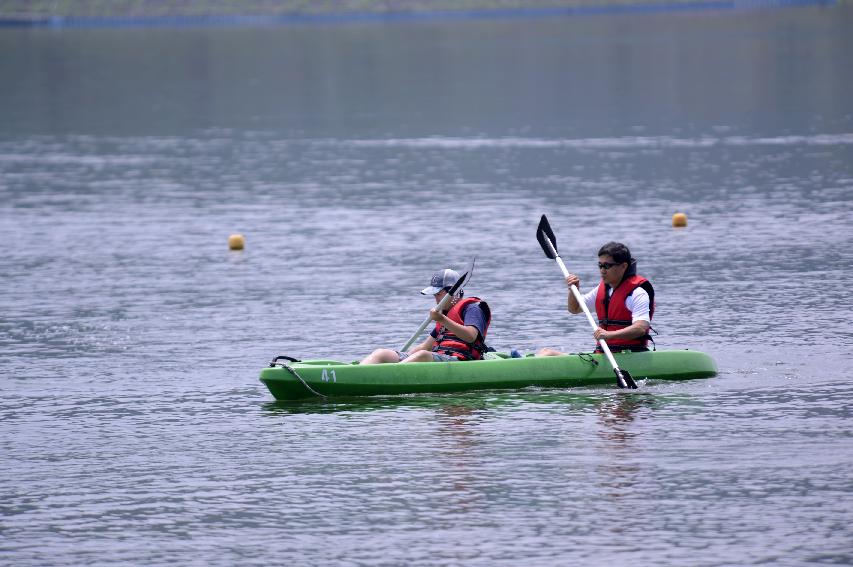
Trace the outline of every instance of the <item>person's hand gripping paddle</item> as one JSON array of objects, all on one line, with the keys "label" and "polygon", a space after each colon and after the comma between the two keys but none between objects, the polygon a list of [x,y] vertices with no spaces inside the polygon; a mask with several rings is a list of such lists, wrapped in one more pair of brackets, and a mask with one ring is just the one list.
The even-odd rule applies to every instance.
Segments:
[{"label": "person's hand gripping paddle", "polygon": [[[563,273],[564,277],[568,277],[569,273],[557,251],[556,238],[544,213],[537,228],[537,238],[546,256],[555,260]],[[631,388],[636,389],[638,386],[628,371],[619,368],[605,340],[600,338],[598,341],[615,374],[619,388]],[[580,292],[575,285],[571,285],[570,290],[586,316],[593,330],[598,328]]]},{"label": "person's hand gripping paddle", "polygon": [[[468,270],[460,276],[456,283],[451,287],[445,295],[433,309],[440,313],[444,308],[452,299],[457,292],[469,281],[473,271],[476,257],[472,262]],[[412,335],[400,351],[405,352],[420,335],[432,320],[428,315],[416,332]]]}]

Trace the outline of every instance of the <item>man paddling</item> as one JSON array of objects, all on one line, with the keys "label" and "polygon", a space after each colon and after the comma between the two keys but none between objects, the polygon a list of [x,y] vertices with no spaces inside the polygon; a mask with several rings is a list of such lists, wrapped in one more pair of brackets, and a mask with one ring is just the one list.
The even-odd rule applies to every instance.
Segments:
[{"label": "man paddling", "polygon": [[[593,334],[596,340],[604,339],[612,351],[630,350],[635,351],[646,351],[648,342],[651,338],[649,332],[654,311],[654,290],[651,283],[644,277],[636,274],[636,261],[625,244],[614,242],[610,242],[601,247],[598,253],[601,282],[582,297],[590,311],[594,310],[598,318],[598,325]],[[570,273],[565,278],[569,291],[567,305],[569,313],[578,314],[582,312],[582,308],[570,289],[573,284],[580,289],[580,280],[578,276]],[[564,354],[560,351],[546,347],[537,352],[536,356],[552,356]],[[600,345],[596,341],[596,352],[602,352]]]},{"label": "man paddling", "polygon": [[[377,349],[360,362],[363,364],[426,362],[437,362],[481,359],[486,350],[485,339],[490,321],[490,310],[487,304],[476,297],[464,298],[461,288],[451,299],[444,310],[438,311],[434,308],[429,311],[429,318],[435,322],[435,327],[424,341],[405,352],[384,348]],[[459,279],[459,274],[450,268],[436,272],[432,277],[429,286],[422,290],[421,294],[434,296],[436,304],[440,303]]]}]

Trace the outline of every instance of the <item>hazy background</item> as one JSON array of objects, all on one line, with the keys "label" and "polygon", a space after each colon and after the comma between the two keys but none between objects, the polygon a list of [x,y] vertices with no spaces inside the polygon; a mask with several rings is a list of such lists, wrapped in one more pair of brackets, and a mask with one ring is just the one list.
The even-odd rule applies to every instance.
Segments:
[{"label": "hazy background", "polygon": [[[0,28],[0,332],[0,560],[18,565],[143,564],[550,565],[555,563],[693,565],[850,563],[851,386],[850,382],[853,218],[853,79],[850,6],[844,5],[759,11],[701,11],[621,15],[244,27]],[[718,360],[719,377],[685,383],[644,383],[636,394],[603,389],[479,393],[295,404],[276,404],[256,376],[274,355],[354,360],[377,346],[400,346],[422,320],[431,300],[418,295],[434,270],[478,262],[469,290],[490,302],[494,315],[489,340],[497,349],[592,348],[587,323],[565,313],[565,287],[557,267],[543,256],[533,234],[541,214],[548,213],[566,263],[592,287],[598,246],[610,239],[626,241],[657,288],[657,347],[702,349]],[[244,252],[229,252],[226,238],[237,231],[247,237]],[[689,215],[686,230],[670,227],[676,210]]]}]

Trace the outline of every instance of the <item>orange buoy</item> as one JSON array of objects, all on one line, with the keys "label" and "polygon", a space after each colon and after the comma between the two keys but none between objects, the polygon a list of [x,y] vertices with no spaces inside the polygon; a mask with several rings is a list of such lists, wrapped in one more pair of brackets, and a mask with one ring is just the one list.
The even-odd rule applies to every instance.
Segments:
[{"label": "orange buoy", "polygon": [[687,226],[687,218],[686,214],[682,213],[675,213],[672,218],[672,226],[678,228]]},{"label": "orange buoy", "polygon": [[228,240],[229,250],[241,250],[244,248],[245,242],[243,235],[239,234],[233,234],[229,236]]}]

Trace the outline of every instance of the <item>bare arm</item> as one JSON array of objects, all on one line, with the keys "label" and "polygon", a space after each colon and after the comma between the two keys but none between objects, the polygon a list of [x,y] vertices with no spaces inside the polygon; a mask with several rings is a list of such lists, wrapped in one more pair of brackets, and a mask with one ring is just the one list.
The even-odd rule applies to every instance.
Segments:
[{"label": "bare arm", "polygon": [[432,336],[428,336],[426,340],[419,344],[409,349],[409,354],[422,350],[431,351],[435,344],[435,340]]},{"label": "bare arm", "polygon": [[618,330],[606,331],[598,327],[594,332],[594,337],[597,339],[603,339],[607,340],[614,339],[632,339],[641,337],[648,333],[650,326],[649,322],[642,320],[638,320],[627,327]]},{"label": "bare arm", "polygon": [[573,274],[569,274],[565,279],[567,284],[568,292],[567,308],[570,313],[577,314],[582,312],[582,308],[571,290],[571,286],[574,285],[580,290],[580,282],[579,277]]},{"label": "bare arm", "polygon": [[476,326],[470,325],[466,326],[455,322],[442,313],[431,310],[430,317],[438,323],[444,326],[452,333],[466,343],[472,343],[477,339],[479,332]]}]

